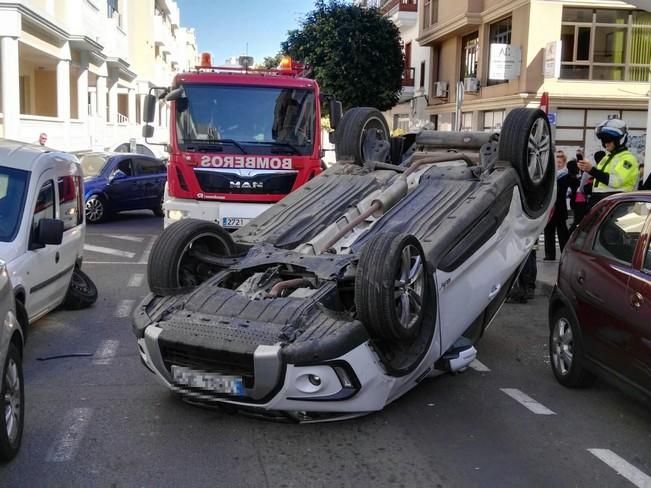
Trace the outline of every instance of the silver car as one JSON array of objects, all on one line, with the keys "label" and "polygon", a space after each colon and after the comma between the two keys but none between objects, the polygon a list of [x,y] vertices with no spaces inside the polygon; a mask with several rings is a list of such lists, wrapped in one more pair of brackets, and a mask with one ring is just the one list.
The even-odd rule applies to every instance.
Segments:
[{"label": "silver car", "polygon": [[23,331],[16,315],[15,299],[12,287],[4,263],[0,260],[0,388],[0,462],[5,462],[14,458],[20,448],[24,419],[24,393],[22,367],[22,358],[24,339]]}]

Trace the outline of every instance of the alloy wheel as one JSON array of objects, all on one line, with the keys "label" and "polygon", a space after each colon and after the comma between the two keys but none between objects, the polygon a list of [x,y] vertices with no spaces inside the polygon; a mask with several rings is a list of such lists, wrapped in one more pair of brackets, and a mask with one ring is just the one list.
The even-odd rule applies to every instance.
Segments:
[{"label": "alloy wheel", "polygon": [[104,206],[102,202],[96,198],[91,198],[86,204],[86,219],[90,222],[97,222],[103,218],[104,212]]},{"label": "alloy wheel", "polygon": [[571,325],[566,318],[559,318],[554,327],[552,338],[552,346],[551,350],[554,369],[560,374],[564,376],[569,373],[573,363],[574,346],[573,335]]},{"label": "alloy wheel", "polygon": [[396,311],[401,325],[406,329],[410,329],[418,322],[423,301],[424,279],[423,261],[417,248],[412,245],[408,245],[403,249],[399,266],[398,274],[394,287],[394,295],[396,306]]},{"label": "alloy wheel", "polygon": [[16,442],[19,433],[22,404],[20,378],[17,364],[13,358],[9,358],[4,378],[4,413],[7,436],[9,440],[12,444]]},{"label": "alloy wheel", "polygon": [[536,185],[540,184],[544,178],[549,162],[549,157],[551,149],[551,137],[548,126],[545,119],[539,118],[533,125],[529,134],[528,150],[529,156],[527,167],[528,172],[532,182]]}]

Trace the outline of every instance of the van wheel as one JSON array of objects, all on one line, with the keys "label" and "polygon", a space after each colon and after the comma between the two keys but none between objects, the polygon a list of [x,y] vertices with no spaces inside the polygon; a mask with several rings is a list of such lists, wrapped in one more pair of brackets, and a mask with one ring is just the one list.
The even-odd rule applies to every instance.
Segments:
[{"label": "van wheel", "polygon": [[382,141],[389,141],[390,132],[386,120],[380,111],[376,109],[368,107],[356,107],[348,110],[344,115],[335,133],[336,142],[335,146],[336,158],[337,162],[341,161],[350,161],[361,166],[371,156],[365,152],[370,148],[364,142],[369,131],[374,131],[377,138]]},{"label": "van wheel", "polygon": [[24,392],[21,353],[13,342],[9,347],[7,356],[0,380],[0,403],[2,407],[0,413],[0,461],[7,462],[15,457],[20,447],[24,422]]},{"label": "van wheel", "polygon": [[149,257],[147,272],[149,288],[155,294],[164,296],[176,294],[197,286],[214,274],[214,266],[209,265],[193,256],[193,251],[218,256],[228,256],[234,254],[236,250],[236,245],[231,236],[226,230],[217,224],[199,219],[183,219],[172,224],[165,228],[154,244]]},{"label": "van wheel", "polygon": [[522,186],[521,191],[524,210],[532,218],[538,218],[546,211],[553,192],[555,181],[555,168],[550,124],[545,113],[538,109],[518,108],[511,111],[506,118],[500,133],[498,153],[498,159],[510,162],[518,174]]},{"label": "van wheel", "polygon": [[365,246],[360,256],[355,284],[355,304],[359,320],[363,323],[372,337],[390,341],[410,342],[418,336],[424,315],[424,301],[428,295],[424,253],[418,240],[412,235],[393,233],[375,235]]},{"label": "van wheel", "polygon": [[69,288],[63,303],[63,307],[70,310],[77,310],[87,308],[93,305],[96,301],[98,297],[98,291],[93,281],[79,268],[75,268],[73,272]]}]

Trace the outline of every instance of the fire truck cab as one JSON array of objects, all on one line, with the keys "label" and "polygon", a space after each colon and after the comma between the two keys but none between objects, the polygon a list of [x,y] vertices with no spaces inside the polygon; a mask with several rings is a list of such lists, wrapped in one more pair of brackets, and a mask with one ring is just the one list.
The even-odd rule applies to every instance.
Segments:
[{"label": "fire truck cab", "polygon": [[[170,104],[168,178],[164,200],[165,226],[184,218],[196,218],[215,222],[228,229],[235,229],[244,225],[250,220],[321,172],[321,96],[317,82],[302,76],[302,67],[287,59],[276,70],[249,69],[252,59],[244,56],[243,67],[212,67],[209,56],[203,55],[201,65],[195,71],[177,74],[170,88],[153,88],[145,102],[145,122],[154,121],[156,105],[164,101]],[[331,125],[335,126],[341,114],[341,103],[331,100]],[[142,130],[146,139],[153,135],[153,127],[148,124]]]}]

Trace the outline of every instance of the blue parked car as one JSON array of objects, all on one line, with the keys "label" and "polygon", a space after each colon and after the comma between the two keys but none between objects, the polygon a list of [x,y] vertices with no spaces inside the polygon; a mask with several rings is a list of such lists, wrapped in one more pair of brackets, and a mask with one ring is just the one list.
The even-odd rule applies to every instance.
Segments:
[{"label": "blue parked car", "polygon": [[163,217],[162,207],[164,190],[167,175],[166,166],[160,159],[139,154],[90,152],[80,156],[81,165],[84,173],[86,222],[91,224],[98,223],[108,218],[112,213],[129,210],[150,209],[156,216]]}]

